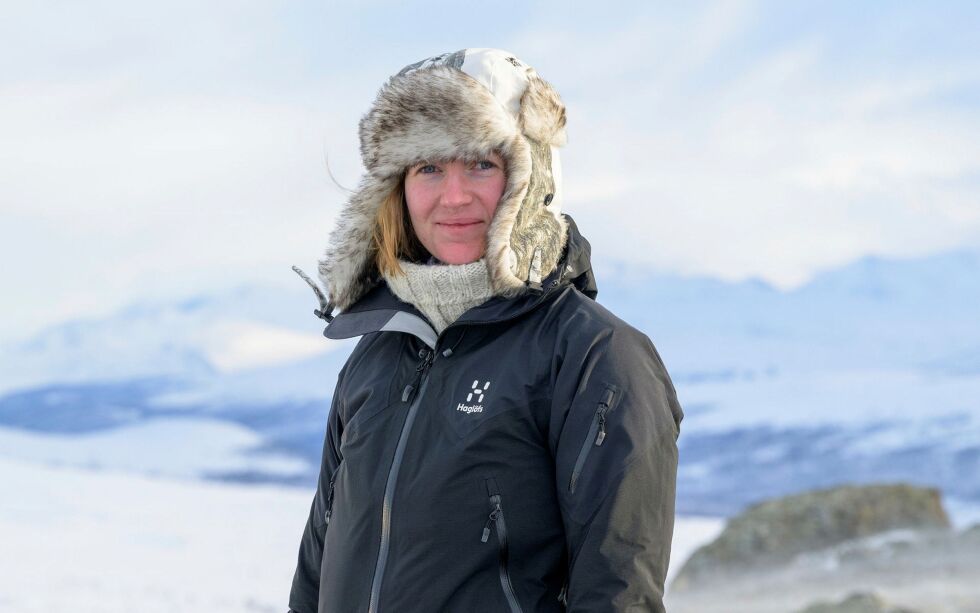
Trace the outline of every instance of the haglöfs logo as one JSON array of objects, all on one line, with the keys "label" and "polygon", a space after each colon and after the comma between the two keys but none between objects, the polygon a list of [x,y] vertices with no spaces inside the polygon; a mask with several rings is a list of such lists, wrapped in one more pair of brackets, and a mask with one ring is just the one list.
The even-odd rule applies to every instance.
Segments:
[{"label": "hagl\u00f6fs logo", "polygon": [[478,403],[482,403],[485,395],[490,385],[489,379],[481,388],[479,380],[475,380],[471,386],[471,390],[468,394],[466,400],[467,403],[474,401],[474,397],[476,397],[475,404],[469,404],[459,403],[457,407],[457,411],[468,413],[479,413],[483,411],[483,406]]}]

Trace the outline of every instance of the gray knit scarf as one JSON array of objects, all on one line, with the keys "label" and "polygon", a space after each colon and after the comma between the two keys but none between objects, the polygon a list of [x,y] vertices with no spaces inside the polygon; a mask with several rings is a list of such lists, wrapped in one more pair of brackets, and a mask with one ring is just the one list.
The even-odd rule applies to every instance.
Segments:
[{"label": "gray knit scarf", "polygon": [[412,304],[427,317],[439,333],[466,311],[486,301],[493,296],[487,264],[484,257],[471,263],[456,265],[443,263],[432,256],[427,263],[422,264],[399,260],[404,275],[384,275],[390,289],[401,300]]}]

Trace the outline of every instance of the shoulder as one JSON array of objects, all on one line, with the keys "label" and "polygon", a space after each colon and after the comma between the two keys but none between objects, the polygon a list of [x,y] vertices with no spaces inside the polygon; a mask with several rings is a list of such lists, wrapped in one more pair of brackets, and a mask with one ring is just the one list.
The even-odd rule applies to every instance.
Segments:
[{"label": "shoulder", "polygon": [[607,308],[575,290],[559,297],[548,316],[555,333],[555,363],[558,367],[552,375],[560,376],[558,370],[577,382],[576,390],[581,389],[582,381],[593,377],[614,385],[626,392],[646,398],[659,397],[664,408],[669,408],[675,424],[679,424],[683,414],[670,376],[660,354],[647,334],[621,319]]},{"label": "shoulder", "polygon": [[544,315],[545,319],[544,323],[552,330],[556,341],[556,348],[595,347],[595,346],[620,348],[632,346],[653,349],[653,343],[645,333],[619,317],[605,306],[586,296],[572,287],[568,287],[549,305]]},{"label": "shoulder", "polygon": [[360,337],[348,356],[338,375],[338,385],[344,386],[345,382],[363,375],[367,372],[377,370],[377,366],[371,366],[377,362],[390,363],[403,349],[403,340],[399,334],[388,334],[381,332],[371,332]]}]

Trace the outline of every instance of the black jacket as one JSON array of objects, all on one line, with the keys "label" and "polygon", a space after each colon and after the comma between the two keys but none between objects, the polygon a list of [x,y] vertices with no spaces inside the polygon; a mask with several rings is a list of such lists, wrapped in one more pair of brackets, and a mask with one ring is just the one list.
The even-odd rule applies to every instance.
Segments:
[{"label": "black jacket", "polygon": [[418,310],[394,297],[383,282],[334,319],[323,332],[328,338],[362,337],[339,375],[327,424],[319,481],[301,543],[288,606],[293,613],[509,613],[664,611],[662,598],[673,529],[678,434],[682,411],[666,368],[650,339],[596,303],[589,246],[569,218],[569,239],[559,267],[535,290],[513,299],[497,297],[466,312],[438,336]]}]

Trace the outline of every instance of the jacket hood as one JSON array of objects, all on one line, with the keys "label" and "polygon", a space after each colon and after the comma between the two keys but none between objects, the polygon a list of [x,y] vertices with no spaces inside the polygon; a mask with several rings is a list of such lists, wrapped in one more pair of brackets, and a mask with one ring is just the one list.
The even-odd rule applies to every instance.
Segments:
[{"label": "jacket hood", "polygon": [[591,246],[587,239],[581,235],[574,220],[567,214],[562,214],[566,221],[568,230],[567,247],[564,251],[560,261],[561,269],[560,277],[555,277],[552,283],[557,286],[563,281],[567,280],[581,292],[594,301],[598,293],[597,285],[591,262]]},{"label": "jacket hood", "polygon": [[565,108],[556,91],[531,68],[510,53],[493,49],[466,49],[410,64],[388,80],[359,126],[360,150],[366,173],[341,212],[317,271],[329,295],[329,303],[344,311],[381,281],[375,263],[376,250],[372,238],[376,214],[382,202],[402,180],[405,170],[422,160],[477,159],[496,151],[505,159],[507,176],[506,187],[487,231],[487,264],[495,296],[513,297],[528,291],[555,270],[568,240],[568,228],[561,210],[561,175],[557,148],[565,143]]}]

